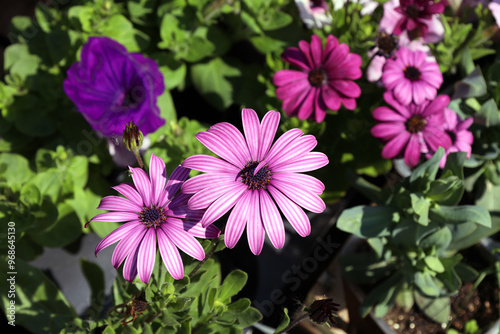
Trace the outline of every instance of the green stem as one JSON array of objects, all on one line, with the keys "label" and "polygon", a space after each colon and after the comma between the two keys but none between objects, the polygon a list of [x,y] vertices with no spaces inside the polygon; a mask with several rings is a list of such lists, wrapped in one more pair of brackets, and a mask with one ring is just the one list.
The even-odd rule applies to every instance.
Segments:
[{"label": "green stem", "polygon": [[274,334],[279,334],[288,332],[290,330],[298,324],[309,317],[309,315],[310,314],[306,313],[298,317],[293,321],[284,329]]},{"label": "green stem", "polygon": [[196,267],[192,270],[188,277],[191,279],[196,273],[203,265],[207,260],[211,258],[211,257],[214,253],[220,241],[220,239],[217,239],[217,241],[213,243],[212,247],[209,252],[202,261],[200,261]]},{"label": "green stem", "polygon": [[141,169],[144,169],[144,165],[142,159],[140,155],[139,150],[135,150],[137,151],[134,151],[135,156],[138,162]]}]

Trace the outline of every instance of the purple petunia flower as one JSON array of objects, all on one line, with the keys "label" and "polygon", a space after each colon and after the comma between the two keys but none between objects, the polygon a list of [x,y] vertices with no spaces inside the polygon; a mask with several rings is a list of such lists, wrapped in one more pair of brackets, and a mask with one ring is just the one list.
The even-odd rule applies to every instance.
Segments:
[{"label": "purple petunia flower", "polygon": [[386,89],[392,91],[396,99],[404,105],[408,105],[412,102],[416,104],[422,104],[426,99],[431,100],[435,98],[437,94],[437,90],[441,85],[443,81],[443,77],[438,65],[435,61],[429,61],[425,52],[419,51],[412,51],[406,48],[402,47],[395,53],[395,59],[388,59],[383,69],[382,81]]},{"label": "purple petunia flower", "polygon": [[[446,151],[446,155],[441,159],[440,164],[441,169],[445,166],[448,154],[455,152],[467,152],[467,158],[470,158],[472,149],[471,146],[474,140],[473,134],[467,129],[473,124],[474,119],[471,117],[463,121],[453,110],[445,107],[444,111],[442,127],[445,132],[450,136],[451,142],[451,146]],[[432,157],[433,153],[431,152],[425,156],[429,159]]]},{"label": "purple petunia flower", "polygon": [[75,104],[93,129],[107,137],[117,135],[121,135],[127,123],[133,121],[140,129],[144,135],[153,132],[165,123],[164,119],[160,118],[160,112],[156,103],[158,97],[164,90],[163,77],[156,62],[137,53],[128,53],[125,47],[117,42],[107,37],[90,37],[81,52],[81,60],[71,66],[67,73],[67,78],[64,82],[64,90],[68,96]]},{"label": "purple petunia flower", "polygon": [[161,159],[152,154],[149,169],[149,177],[143,169],[129,167],[134,184],[122,184],[112,188],[127,198],[110,195],[102,199],[98,209],[115,211],[99,214],[89,221],[114,222],[126,222],[102,240],[95,249],[95,254],[114,243],[119,241],[113,253],[112,263],[115,268],[119,267],[124,260],[123,275],[127,281],[133,281],[138,274],[141,281],[145,283],[149,281],[155,262],[157,242],[161,256],[167,269],[174,279],[180,279],[184,277],[183,263],[178,248],[197,260],[203,260],[205,256],[204,250],[195,237],[204,238],[216,238],[221,232],[214,226],[203,227],[199,222],[203,215],[204,210],[192,210],[188,208],[189,195],[177,193],[191,170],[180,166],[175,169],[168,180],[166,173],[165,163]]},{"label": "purple petunia flower", "polygon": [[211,224],[222,216],[234,206],[228,218],[224,235],[226,247],[232,248],[236,245],[246,226],[249,245],[252,252],[257,255],[261,252],[266,231],[274,247],[282,249],[285,239],[284,225],[278,207],[300,236],[307,236],[310,232],[310,222],[302,207],[313,212],[322,212],[325,208],[325,204],[319,196],[324,190],[324,184],[313,177],[300,173],[320,168],[328,164],[328,158],[323,153],[310,151],[318,144],[313,135],[304,135],[300,129],[293,129],[286,132],[272,145],[275,134],[279,124],[280,114],[274,111],[269,111],[260,122],[256,113],[253,109],[243,109],[242,113],[244,137],[237,128],[228,123],[219,123],[196,135],[199,141],[221,158],[202,155],[191,156],[183,162],[182,166],[205,172],[185,182],[181,190],[188,194],[194,194],[189,201],[189,207],[193,209],[208,209],[201,220],[204,226]]},{"label": "purple petunia flower", "polygon": [[337,38],[329,34],[326,43],[323,49],[321,38],[314,34],[310,44],[305,41],[299,41],[299,48],[291,47],[284,51],[282,55],[283,60],[299,68],[299,70],[286,69],[276,72],[273,78],[273,82],[277,87],[276,96],[283,101],[283,109],[288,116],[296,116],[302,120],[313,118],[319,123],[325,119],[327,109],[336,110],[340,108],[341,103],[348,109],[353,110],[356,106],[356,100],[361,94],[361,90],[357,84],[352,81],[362,76],[361,66],[362,60],[359,55],[349,52],[349,47],[345,44],[339,44]]},{"label": "purple petunia flower", "polygon": [[372,135],[383,140],[386,144],[382,151],[382,157],[386,159],[390,159],[395,157],[404,152],[404,157],[405,163],[409,166],[416,166],[419,161],[421,153],[435,152],[441,145],[446,151],[452,144],[450,137],[442,127],[444,120],[444,111],[450,100],[449,96],[443,95],[439,96],[431,102],[427,101],[419,105],[411,104],[407,106],[402,105],[395,100],[390,92],[385,92],[384,97],[385,101],[395,109],[384,106],[378,107],[373,111],[373,117],[380,123],[374,126],[371,130]]}]

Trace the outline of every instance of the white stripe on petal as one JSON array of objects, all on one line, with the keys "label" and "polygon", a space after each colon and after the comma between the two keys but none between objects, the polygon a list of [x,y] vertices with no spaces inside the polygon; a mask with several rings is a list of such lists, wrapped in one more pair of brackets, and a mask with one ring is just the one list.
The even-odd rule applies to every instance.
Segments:
[{"label": "white stripe on petal", "polygon": [[143,201],[140,195],[137,191],[135,187],[133,185],[126,183],[116,186],[111,188],[117,191],[121,194],[129,199],[134,203],[141,207],[143,206]]},{"label": "white stripe on petal", "polygon": [[210,187],[198,192],[191,197],[188,202],[188,205],[190,209],[196,210],[208,208],[209,206],[221,196],[226,193],[231,193],[235,192],[240,189],[245,189],[248,187],[240,182],[234,182],[226,184],[216,187],[217,188]]},{"label": "white stripe on petal", "polygon": [[251,197],[251,191],[245,191],[242,195],[239,201],[235,205],[228,218],[224,234],[225,245],[229,248],[234,248],[237,243],[241,237],[246,225],[248,215],[249,207],[249,201]]},{"label": "white stripe on petal", "polygon": [[250,200],[250,205],[248,218],[247,231],[247,236],[250,249],[254,255],[259,255],[262,249],[264,243],[265,235],[265,230],[262,221],[260,211],[260,206],[259,191],[253,191]]},{"label": "white stripe on petal", "polygon": [[306,209],[313,212],[321,213],[325,210],[326,206],[323,200],[317,195],[304,188],[300,189],[295,185],[277,180],[273,180],[272,185],[279,190],[289,198],[296,203]]},{"label": "white stripe on petal", "polygon": [[224,139],[211,132],[199,132],[195,137],[205,146],[210,150],[219,156],[223,159],[240,168],[244,168],[246,161],[239,160],[239,155],[235,151],[237,150],[232,146]]},{"label": "white stripe on petal", "polygon": [[146,228],[141,224],[130,231],[128,235],[123,238],[117,245],[112,255],[112,264],[114,268],[118,268],[121,264],[127,255],[128,255],[133,251],[135,251],[142,238],[146,231]]},{"label": "white stripe on petal", "polygon": [[136,220],[140,217],[138,213],[130,212],[108,212],[106,213],[102,213],[97,215],[90,220],[90,221],[111,222],[125,222],[129,221]]},{"label": "white stripe on petal", "polygon": [[247,187],[240,183],[236,183],[239,185],[231,190],[225,193],[209,206],[205,214],[200,222],[204,227],[212,223],[224,215],[228,211],[232,208],[232,207],[239,199],[244,192],[247,191]]},{"label": "white stripe on petal", "polygon": [[184,276],[184,269],[182,259],[177,248],[169,239],[163,230],[160,228],[157,230],[158,244],[161,256],[166,267],[171,276],[175,279],[182,279]]},{"label": "white stripe on petal", "polygon": [[145,171],[140,168],[135,168],[129,167],[132,174],[132,178],[137,190],[141,196],[143,200],[143,204],[147,207],[151,207],[151,183]]},{"label": "white stripe on petal", "polygon": [[262,161],[265,157],[273,141],[276,134],[277,129],[279,125],[280,117],[280,113],[275,111],[270,110],[263,118],[261,125],[261,140],[260,144],[259,149],[258,161]]},{"label": "white stripe on petal", "polygon": [[138,221],[134,221],[127,223],[120,226],[100,241],[96,247],[95,252],[96,257],[100,251],[109,246],[122,239],[131,233],[132,230],[142,224]]},{"label": "white stripe on petal", "polygon": [[250,152],[246,143],[245,139],[242,134],[235,126],[231,124],[226,122],[221,122],[223,123],[218,123],[209,128],[208,132],[215,134],[225,141],[230,145],[235,148],[234,153],[238,155],[238,159],[245,164],[251,160]]},{"label": "white stripe on petal", "polygon": [[136,248],[128,255],[123,267],[123,275],[124,279],[130,282],[134,280],[137,275],[138,252],[138,248]]},{"label": "white stripe on petal", "polygon": [[256,113],[253,109],[244,108],[242,111],[242,118],[243,128],[245,135],[247,144],[253,161],[257,161],[259,155],[260,137],[260,126],[259,119]]},{"label": "white stripe on petal", "polygon": [[205,258],[205,254],[203,248],[200,244],[195,238],[187,232],[182,229],[179,229],[173,226],[162,226],[161,228],[173,243],[178,248],[190,256],[200,261]]},{"label": "white stripe on petal", "polygon": [[212,239],[218,237],[220,234],[220,230],[216,226],[212,225],[206,226],[208,227],[203,227],[199,222],[184,220],[173,218],[169,218],[167,221],[167,228],[171,225],[178,229],[182,229],[188,233],[195,237],[201,238]]},{"label": "white stripe on petal", "polygon": [[103,210],[118,211],[132,212],[139,213],[142,211],[142,207],[136,204],[129,199],[117,196],[107,196],[102,199],[97,209]]},{"label": "white stripe on petal", "polygon": [[285,231],[283,221],[281,216],[274,202],[265,189],[259,190],[260,196],[260,211],[262,219],[263,224],[270,240],[274,247],[278,249],[282,248],[284,246],[285,238]]},{"label": "white stripe on petal", "polygon": [[137,269],[139,276],[140,280],[144,283],[148,283],[152,273],[155,261],[156,253],[156,233],[154,228],[149,228],[144,237],[139,247],[137,265]]},{"label": "white stripe on petal", "polygon": [[193,194],[208,187],[218,186],[228,182],[232,182],[236,180],[236,176],[232,173],[211,173],[207,174],[203,174],[197,175],[192,178],[188,179],[182,186],[182,192],[188,194]]},{"label": "white stripe on petal", "polygon": [[288,144],[294,140],[296,138],[302,135],[304,133],[299,129],[295,128],[290,130],[289,130],[279,137],[276,141],[272,146],[267,155],[265,159],[266,161],[270,161],[284,149],[286,148]]},{"label": "white stripe on petal", "polygon": [[234,173],[235,175],[239,173],[240,169],[237,167],[226,161],[216,157],[205,155],[195,155],[187,158],[184,161],[181,165],[184,167],[193,169],[204,172],[213,172],[217,173],[226,172]]},{"label": "white stripe on petal", "polygon": [[278,167],[273,167],[273,173],[278,173],[305,172],[312,171],[320,168],[328,164],[328,159],[326,155],[320,152],[311,152],[306,155],[288,164],[282,165]]},{"label": "white stripe on petal", "polygon": [[277,180],[288,183],[295,186],[299,188],[305,188],[314,193],[319,195],[323,193],[325,189],[324,184],[316,178],[309,175],[296,173],[277,173],[272,176],[272,180]]},{"label": "white stripe on petal", "polygon": [[150,161],[149,170],[149,174],[151,181],[151,185],[152,203],[156,205],[159,201],[160,195],[164,189],[167,178],[166,171],[166,167],[164,161],[152,154]]},{"label": "white stripe on petal", "polygon": [[286,164],[304,156],[308,153],[317,145],[317,141],[315,137],[311,135],[306,135],[295,139],[291,142],[278,153],[271,159],[267,159],[270,168],[272,169],[281,165]]},{"label": "white stripe on petal", "polygon": [[300,236],[304,237],[310,234],[311,228],[309,219],[303,210],[299,206],[289,199],[278,190],[270,185],[268,188],[269,192],[284,215],[289,222],[294,228]]}]

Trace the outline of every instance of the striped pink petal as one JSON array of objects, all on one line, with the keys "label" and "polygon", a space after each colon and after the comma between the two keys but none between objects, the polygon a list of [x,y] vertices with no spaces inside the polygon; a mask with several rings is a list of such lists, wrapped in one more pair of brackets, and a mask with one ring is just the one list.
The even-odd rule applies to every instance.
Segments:
[{"label": "striped pink petal", "polygon": [[260,126],[259,119],[255,111],[251,109],[245,108],[242,111],[243,128],[250,153],[251,157],[253,161],[257,161],[259,155],[260,133]]},{"label": "striped pink petal", "polygon": [[324,184],[316,178],[306,174],[292,173],[277,173],[273,175],[273,180],[277,180],[281,182],[285,182],[300,189],[305,188],[312,192],[316,194],[322,194],[325,189]]},{"label": "striped pink petal", "polygon": [[230,146],[234,147],[234,153],[238,155],[238,159],[241,161],[250,161],[250,153],[245,139],[240,131],[233,125],[229,123],[223,122],[222,123],[218,123],[209,128],[208,132],[214,133]]},{"label": "striped pink petal", "polygon": [[324,153],[318,152],[311,152],[306,155],[302,157],[297,159],[291,163],[277,167],[273,168],[273,172],[278,173],[306,172],[316,170],[327,165],[329,161],[327,157]]},{"label": "striped pink petal", "polygon": [[160,227],[157,231],[158,245],[161,257],[167,269],[171,276],[175,279],[182,279],[184,276],[184,269],[182,259],[177,248],[161,228]]},{"label": "striped pink petal", "polygon": [[200,223],[205,227],[218,219],[223,216],[226,212],[230,210],[239,199],[243,192],[247,191],[247,187],[240,183],[241,186],[233,188],[234,190],[226,193],[217,199],[207,210]]},{"label": "striped pink petal", "polygon": [[239,168],[219,158],[211,156],[205,155],[195,155],[189,157],[185,159],[181,166],[204,172],[213,172],[217,173],[224,172],[235,173],[237,174],[240,170]]},{"label": "striped pink petal", "polygon": [[268,152],[270,148],[276,134],[277,129],[279,125],[280,117],[280,112],[270,111],[262,118],[261,129],[261,142],[259,146],[259,150],[258,159],[260,161],[264,159]]},{"label": "striped pink petal", "polygon": [[125,258],[127,256],[131,253],[136,251],[137,248],[142,239],[143,235],[145,234],[147,229],[143,226],[136,226],[130,231],[128,235],[121,239],[121,241],[117,245],[113,253],[112,258],[112,264],[114,268],[118,268],[121,264]]},{"label": "striped pink petal", "polygon": [[138,250],[138,255],[137,263],[138,261],[137,269],[139,276],[140,280],[144,283],[148,283],[152,273],[155,261],[156,253],[156,234],[155,229],[149,228],[143,238]]},{"label": "striped pink petal", "polygon": [[134,221],[127,223],[120,226],[104,238],[99,242],[95,249],[95,257],[102,250],[113,244],[118,241],[124,238],[130,234],[134,228],[136,228],[140,225],[142,225],[142,223],[138,221]]},{"label": "striped pink petal", "polygon": [[168,202],[172,200],[177,193],[181,187],[183,183],[189,175],[191,169],[180,166],[176,167],[170,176],[163,191],[160,195],[158,205],[161,207],[165,206]]},{"label": "striped pink petal", "polygon": [[263,225],[261,216],[260,212],[260,208],[259,191],[252,191],[251,197],[249,203],[248,219],[247,230],[247,236],[250,249],[254,255],[259,255],[262,250],[264,242],[265,236],[265,230]]},{"label": "striped pink petal", "polygon": [[311,135],[304,135],[304,136],[296,138],[283,149],[278,153],[271,158],[267,159],[269,165],[271,169],[275,167],[279,167],[281,165],[286,164],[293,161],[298,158],[305,155],[313,149],[317,144],[316,138]]},{"label": "striped pink petal", "polygon": [[270,160],[274,159],[275,156],[280,154],[281,151],[287,147],[287,145],[295,139],[303,134],[303,132],[299,129],[293,129],[289,130],[279,137],[276,141],[272,146],[269,152],[266,157],[266,161],[270,161]]},{"label": "striped pink petal", "polygon": [[246,190],[242,195],[239,201],[235,205],[228,218],[224,234],[224,238],[225,244],[228,248],[234,248],[237,243],[241,237],[246,225],[250,203],[252,192]]},{"label": "striped pink petal", "polygon": [[285,196],[279,190],[272,186],[268,186],[268,190],[278,206],[283,213],[286,218],[292,226],[300,236],[304,237],[310,234],[311,228],[309,219],[302,209],[296,204]]},{"label": "striped pink petal", "polygon": [[241,160],[239,155],[233,151],[235,151],[234,147],[227,145],[227,143],[214,133],[208,132],[199,132],[195,137],[205,146],[210,150],[225,160],[237,167],[243,168],[246,163],[246,161]]},{"label": "striped pink petal", "polygon": [[138,248],[136,248],[130,253],[128,255],[125,261],[123,268],[123,275],[124,279],[130,282],[134,280],[137,275],[138,257]]},{"label": "striped pink petal", "polygon": [[152,203],[151,192],[151,183],[148,176],[145,171],[140,168],[135,168],[129,167],[133,181],[135,185],[137,190],[142,197],[143,203],[146,207],[150,207]]},{"label": "striped pink petal", "polygon": [[143,206],[143,202],[142,198],[135,187],[135,186],[125,183],[111,188],[117,191],[121,194],[129,199],[135,204],[141,207]]},{"label": "striped pink petal", "polygon": [[128,199],[122,197],[114,196],[107,196],[102,199],[97,209],[103,210],[118,211],[134,212],[138,213],[142,211],[142,207],[136,204]]},{"label": "striped pink petal", "polygon": [[189,208],[193,210],[198,210],[207,208],[215,201],[225,193],[234,193],[245,190],[247,187],[242,183],[236,181],[215,188],[209,187],[206,188],[193,195],[188,202]]},{"label": "striped pink petal", "polygon": [[109,212],[105,213],[102,213],[97,215],[90,220],[92,222],[93,221],[108,222],[126,222],[134,220],[137,220],[139,217],[138,213],[132,212]]},{"label": "striped pink petal", "polygon": [[198,222],[193,221],[170,218],[168,222],[168,226],[172,225],[173,226],[178,229],[182,229],[190,234],[195,237],[209,239],[217,238],[220,234],[221,231],[215,226],[211,225],[204,227]]},{"label": "striped pink petal", "polygon": [[149,175],[151,180],[151,184],[152,204],[159,204],[160,196],[165,186],[166,181],[167,177],[166,172],[166,167],[164,161],[153,154],[151,156],[149,168]]},{"label": "striped pink petal", "polygon": [[273,200],[264,189],[259,190],[260,203],[260,207],[262,222],[269,238],[274,247],[278,249],[282,248],[284,246],[285,238],[285,231],[283,222],[280,214]]},{"label": "striped pink petal", "polygon": [[186,181],[182,186],[182,192],[188,194],[192,194],[202,190],[208,187],[218,187],[228,183],[234,182],[236,178],[234,174],[226,173],[211,173],[207,174],[201,174],[191,178]]},{"label": "striped pink petal", "polygon": [[282,182],[278,180],[273,180],[272,185],[279,190],[290,199],[307,210],[318,213],[321,213],[325,210],[326,206],[323,200],[317,195],[313,193],[306,189],[302,189],[298,192],[297,189],[298,188],[286,182]]},{"label": "striped pink petal", "polygon": [[173,226],[169,228],[162,227],[163,230],[175,246],[190,256],[200,261],[205,258],[205,254],[203,248],[197,240],[190,234],[182,229],[179,229]]}]

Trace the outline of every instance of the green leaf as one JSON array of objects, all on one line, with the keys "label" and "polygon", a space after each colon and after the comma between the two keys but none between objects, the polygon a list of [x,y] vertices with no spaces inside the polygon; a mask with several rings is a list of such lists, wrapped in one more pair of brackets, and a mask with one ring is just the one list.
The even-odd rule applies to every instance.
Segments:
[{"label": "green leaf", "polygon": [[452,100],[460,98],[478,97],[486,94],[487,90],[486,82],[482,74],[481,70],[479,66],[477,66],[474,71],[473,71],[462,80],[455,83],[455,91],[452,97]]},{"label": "green leaf", "polygon": [[29,76],[35,75],[41,62],[40,58],[29,53],[28,45],[24,44],[12,44],[5,49],[4,56],[4,69],[12,75],[17,75],[24,80]]},{"label": "green leaf", "polygon": [[95,12],[94,8],[87,6],[71,6],[68,11],[68,18],[70,21],[76,28],[85,32],[92,32],[92,20],[95,16]]},{"label": "green leaf", "polygon": [[99,265],[93,262],[91,262],[81,257],[80,261],[80,265],[83,273],[90,287],[91,291],[91,313],[89,314],[91,318],[97,320],[104,305],[106,295],[105,290],[104,273]]},{"label": "green leaf", "polygon": [[175,59],[174,55],[170,53],[160,52],[162,53],[155,53],[150,56],[157,61],[161,72],[163,74],[166,90],[170,90],[179,87],[180,89],[184,88],[187,69],[186,63]]},{"label": "green leaf", "polygon": [[500,203],[500,185],[493,185],[490,181],[486,180],[485,187],[484,191],[480,197],[476,199],[476,203],[475,204],[486,209],[490,211],[494,211],[498,210],[498,203]]},{"label": "green leaf", "polygon": [[438,257],[434,256],[426,256],[424,259],[424,261],[427,267],[437,273],[443,273],[445,269],[445,268]]},{"label": "green leaf", "polygon": [[338,220],[337,227],[342,230],[353,234],[362,238],[370,238],[390,235],[389,227],[392,225],[393,219],[393,215],[397,212],[394,208],[383,206],[378,206],[374,207],[368,206],[357,206],[343,211]]},{"label": "green leaf", "polygon": [[445,294],[445,291],[443,291],[435,278],[428,272],[424,271],[425,272],[416,272],[414,275],[414,283],[421,293],[429,297],[439,297]]},{"label": "green leaf", "polygon": [[414,302],[413,294],[411,290],[406,289],[402,289],[398,294],[395,300],[398,305],[403,308],[405,312],[409,312],[413,306]]},{"label": "green leaf", "polygon": [[294,20],[291,16],[282,11],[274,9],[272,7],[268,9],[270,10],[262,11],[257,17],[259,22],[263,29],[268,31],[277,29],[282,28],[290,24]]},{"label": "green leaf", "polygon": [[31,183],[29,183],[24,185],[21,189],[20,197],[20,201],[29,207],[32,206],[39,206],[43,203],[42,202],[43,199],[39,190],[38,187]]},{"label": "green leaf", "polygon": [[194,64],[191,69],[191,77],[193,84],[197,90],[206,100],[209,103],[216,108],[222,111],[229,107],[233,102],[234,84],[241,75],[241,71],[237,68],[229,65],[220,58],[215,58],[205,63]]},{"label": "green leaf", "polygon": [[347,254],[341,257],[340,261],[342,268],[342,274],[350,281],[358,283],[365,283],[377,281],[388,275],[395,267],[395,263],[394,258],[386,260],[378,258],[374,253],[363,253],[361,254]]},{"label": "green leaf", "polygon": [[[22,326],[34,334],[58,333],[74,320],[77,316],[67,300],[60,290],[38,269],[30,265],[22,259],[16,258],[16,270],[19,274],[14,276],[16,293],[15,304],[15,323]],[[4,314],[8,314],[7,309],[10,305],[10,300],[3,293],[1,306]],[[0,282],[0,287],[2,291],[9,291],[9,281],[3,278]]]},{"label": "green leaf", "polygon": [[434,247],[438,250],[443,251],[448,248],[448,247],[452,241],[452,234],[448,226],[443,226],[422,238],[418,245],[423,249],[428,249]]},{"label": "green leaf", "polygon": [[491,98],[482,104],[481,107],[477,113],[477,116],[479,116],[484,119],[484,120],[486,127],[490,127],[499,125],[500,123],[500,113],[498,109],[497,104],[493,98]]},{"label": "green leaf", "polygon": [[288,309],[284,307],[283,312],[284,314],[281,322],[276,329],[275,333],[281,332],[282,331],[288,326],[290,322],[290,318],[288,314]]},{"label": "green leaf", "polygon": [[487,227],[482,225],[478,225],[472,222],[461,224],[452,224],[448,225],[453,236],[452,242],[448,248],[448,250],[453,251],[464,249],[469,247],[479,242],[483,238],[491,235],[495,233],[500,230],[500,218],[496,213],[492,213],[492,227]]},{"label": "green leaf", "polygon": [[428,218],[428,214],[430,205],[430,201],[424,197],[420,195],[414,194],[416,193],[411,193],[410,195],[412,208],[414,213],[417,217],[417,218],[416,222],[420,224],[420,225],[427,226],[429,222]]},{"label": "green leaf", "polygon": [[393,303],[404,283],[404,278],[401,272],[397,272],[378,285],[365,296],[360,306],[360,313],[362,317],[366,317],[375,306],[375,316],[380,317],[384,316],[393,305]]},{"label": "green leaf", "polygon": [[0,156],[0,178],[4,178],[8,186],[14,191],[18,190],[29,180],[35,175],[31,170],[29,166],[28,160],[22,156],[17,154],[7,153],[2,153]]},{"label": "green leaf", "polygon": [[434,180],[438,170],[439,170],[439,164],[441,160],[445,153],[444,149],[440,146],[432,158],[423,163],[414,170],[409,179],[412,192],[423,192],[425,193],[428,189],[430,183]]},{"label": "green leaf", "polygon": [[429,298],[422,295],[416,291],[414,295],[415,302],[425,315],[434,321],[440,324],[448,323],[451,311],[451,303],[449,297],[433,298]]},{"label": "green leaf", "polygon": [[253,325],[254,324],[262,319],[262,315],[257,309],[253,307],[249,307],[248,309],[241,313],[237,316],[238,326],[241,328],[246,328]]},{"label": "green leaf", "polygon": [[236,314],[241,313],[245,311],[250,307],[251,303],[251,301],[247,298],[242,298],[228,305],[227,309],[227,313],[228,312]]},{"label": "green leaf", "polygon": [[456,207],[442,206],[436,208],[432,208],[429,213],[430,219],[435,221],[440,222],[451,224],[460,224],[469,222],[473,222],[477,224],[482,225],[486,227],[491,227],[491,218],[489,212],[484,208],[477,206],[465,205]]},{"label": "green leaf", "polygon": [[101,31],[104,36],[107,36],[115,40],[125,46],[129,52],[141,52],[141,50],[145,50],[149,44],[149,36],[133,27],[132,23],[124,16],[119,14],[116,14],[101,23]]},{"label": "green leaf", "polygon": [[249,276],[244,272],[240,270],[234,270],[225,278],[219,290],[218,297],[219,300],[223,301],[237,294],[245,285]]}]

